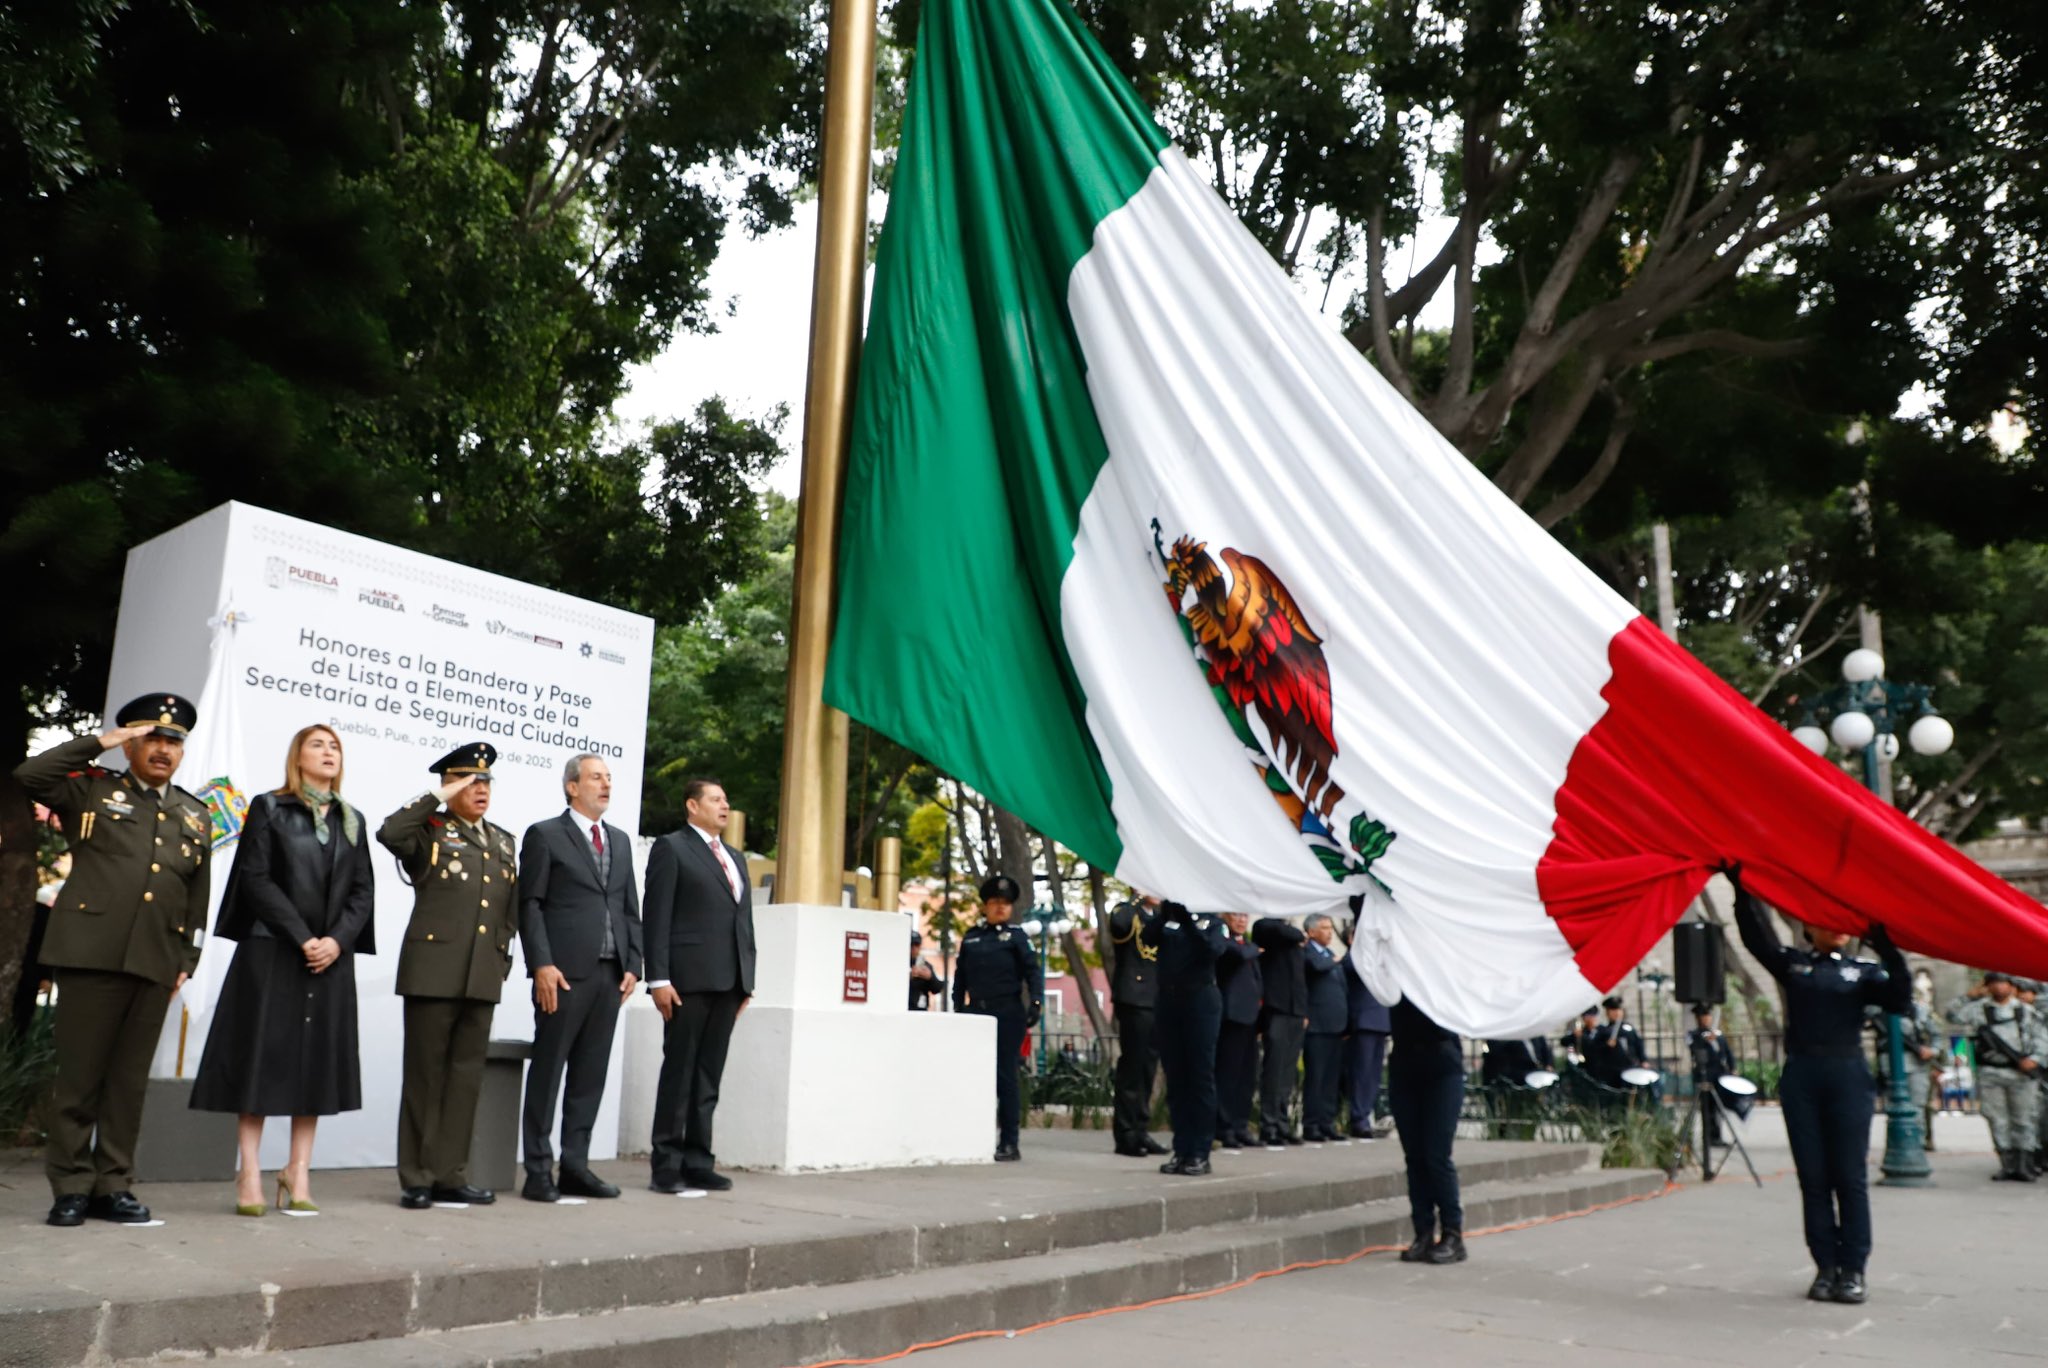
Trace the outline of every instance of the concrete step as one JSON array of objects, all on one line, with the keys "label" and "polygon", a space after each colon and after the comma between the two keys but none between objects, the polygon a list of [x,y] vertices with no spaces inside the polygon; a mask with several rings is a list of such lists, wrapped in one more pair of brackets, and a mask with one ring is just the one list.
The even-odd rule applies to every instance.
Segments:
[{"label": "concrete step", "polygon": [[[734,1368],[780,1368],[834,1359],[876,1356],[959,1335],[1025,1327],[1062,1317],[1219,1288],[1246,1278],[1303,1263],[1344,1259],[1372,1247],[1397,1248],[1410,1237],[1405,1200],[1390,1196],[1332,1209],[1311,1209],[1287,1216],[1242,1219],[983,1262],[967,1262],[823,1286],[787,1287],[717,1300],[538,1319],[369,1342],[256,1354],[249,1361],[270,1368],[667,1368],[679,1362],[714,1363]],[[1464,1193],[1468,1231],[1567,1214],[1657,1193],[1665,1184],[1657,1172],[1579,1170],[1571,1172],[1468,1182]]]},{"label": "concrete step", "polygon": [[[194,1252],[243,1261],[233,1270],[196,1258],[99,1288],[68,1279],[0,1311],[0,1368],[57,1368],[149,1357],[243,1354],[406,1337],[479,1325],[546,1320],[690,1303],[1026,1258],[1231,1224],[1284,1220],[1381,1201],[1404,1192],[1397,1144],[1385,1142],[1279,1154],[1218,1152],[1216,1178],[1194,1182],[1167,1179],[1126,1159],[1038,1145],[1032,1163],[990,1173],[909,1171],[816,1178],[747,1179],[747,1193],[691,1206],[692,1231],[664,1224],[646,1198],[621,1203],[610,1226],[552,1224],[551,1209],[511,1202],[461,1227],[467,1239],[491,1235],[492,1245],[465,1245],[462,1257],[408,1236],[434,1228],[389,1206],[330,1208],[315,1230],[249,1230],[231,1219],[192,1223]],[[1460,1168],[1470,1183],[1555,1178],[1580,1172],[1598,1158],[1592,1146],[1500,1143],[1459,1146]],[[327,1244],[250,1275],[248,1237],[315,1235]],[[758,1191],[773,1205],[754,1206],[747,1196]],[[140,1248],[108,1251],[116,1258],[140,1255]]]}]

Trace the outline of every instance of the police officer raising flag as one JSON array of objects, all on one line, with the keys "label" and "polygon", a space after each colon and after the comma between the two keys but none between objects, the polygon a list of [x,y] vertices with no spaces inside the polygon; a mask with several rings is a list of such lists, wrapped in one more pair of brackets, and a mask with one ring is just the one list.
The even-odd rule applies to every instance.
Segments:
[{"label": "police officer raising flag", "polygon": [[[171,783],[196,717],[196,707],[177,694],[155,692],[118,710],[114,728],[100,735],[67,741],[23,763],[13,773],[26,791],[58,816],[69,841],[73,867],[52,910],[39,961],[56,972],[56,1079],[44,1164],[54,1199],[47,1224],[74,1228],[88,1217],[126,1224],[149,1222],[152,1213],[129,1191],[150,1063],[170,1001],[196,967],[209,894],[211,823],[205,803]],[[127,771],[104,769],[95,762],[103,752],[119,748],[127,759]]]},{"label": "police officer raising flag", "polygon": [[996,1024],[996,1089],[999,1136],[994,1158],[998,1161],[1019,1160],[1020,1093],[1018,1072],[1025,1033],[1041,1019],[1044,989],[1040,967],[1025,933],[1008,925],[1021,890],[1014,879],[1000,874],[985,881],[980,888],[984,920],[963,935],[955,970],[953,1001],[956,1011],[993,1016]]}]

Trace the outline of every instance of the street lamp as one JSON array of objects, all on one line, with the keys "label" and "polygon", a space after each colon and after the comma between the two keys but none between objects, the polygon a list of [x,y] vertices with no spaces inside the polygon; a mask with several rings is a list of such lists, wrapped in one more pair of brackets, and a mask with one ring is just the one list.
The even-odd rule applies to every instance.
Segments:
[{"label": "street lamp", "polygon": [[[1065,936],[1075,925],[1068,917],[1056,915],[1050,910],[1034,908],[1021,920],[1028,934],[1036,932],[1041,982],[1046,975],[1048,967],[1048,936]],[[1034,1054],[1039,1072],[1043,1071],[1046,1054],[1046,1032],[1042,1020],[1036,1035]]]},{"label": "street lamp", "polygon": [[[1865,784],[1887,802],[1881,781],[1882,765],[1900,754],[1897,727],[1906,717],[1917,714],[1906,730],[1906,744],[1917,754],[1932,756],[1946,753],[1954,743],[1954,727],[1932,708],[1930,687],[1886,681],[1882,656],[1875,650],[1860,648],[1849,652],[1842,662],[1843,683],[1810,703],[1793,736],[1816,754],[1825,755],[1830,741],[1847,753],[1861,752]],[[1931,1182],[1931,1166],[1926,1157],[1921,1113],[1913,1106],[1905,1074],[1903,1017],[1895,1013],[1887,1015],[1889,1074],[1886,1147],[1881,1166],[1885,1185],[1924,1186]]]}]

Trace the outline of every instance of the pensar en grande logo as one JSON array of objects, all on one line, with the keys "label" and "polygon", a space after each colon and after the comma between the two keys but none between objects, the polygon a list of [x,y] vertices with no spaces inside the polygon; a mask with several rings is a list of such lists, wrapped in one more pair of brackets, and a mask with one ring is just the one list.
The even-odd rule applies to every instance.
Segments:
[{"label": "pensar en grande logo", "polygon": [[1285,583],[1261,560],[1228,547],[1220,553],[1229,573],[1207,554],[1206,544],[1183,534],[1167,549],[1157,519],[1150,524],[1167,598],[1221,708],[1273,798],[1331,877],[1341,884],[1361,875],[1386,889],[1371,868],[1389,849],[1396,835],[1347,796],[1332,774],[1338,755],[1330,674],[1320,638]]}]

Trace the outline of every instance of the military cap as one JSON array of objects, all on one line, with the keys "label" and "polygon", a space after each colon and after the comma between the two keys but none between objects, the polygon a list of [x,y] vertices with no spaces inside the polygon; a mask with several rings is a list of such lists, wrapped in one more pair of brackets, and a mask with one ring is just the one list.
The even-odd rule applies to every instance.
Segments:
[{"label": "military cap", "polygon": [[195,725],[197,717],[196,705],[178,694],[166,692],[149,694],[131,701],[116,713],[115,722],[118,727],[124,727],[153,724],[151,735],[161,735],[183,741]]},{"label": "military cap", "polygon": [[1611,995],[1602,1000],[1601,1007],[1610,1010],[1624,1007],[1623,999],[1618,995]]},{"label": "military cap", "polygon": [[487,781],[491,779],[491,768],[497,757],[495,747],[486,742],[473,742],[461,745],[428,766],[429,771],[451,779],[476,775]]},{"label": "military cap", "polygon": [[1020,892],[1018,882],[1007,875],[997,875],[986,880],[980,885],[979,894],[983,901],[999,899],[1014,903],[1018,901]]},{"label": "military cap", "polygon": [[1579,1012],[1579,1016],[1583,1017],[1597,1016],[1600,1009],[1598,1005],[1590,1004]]}]

